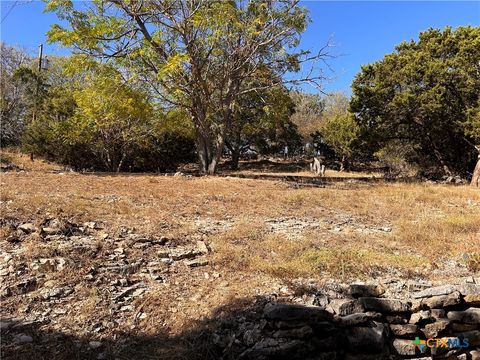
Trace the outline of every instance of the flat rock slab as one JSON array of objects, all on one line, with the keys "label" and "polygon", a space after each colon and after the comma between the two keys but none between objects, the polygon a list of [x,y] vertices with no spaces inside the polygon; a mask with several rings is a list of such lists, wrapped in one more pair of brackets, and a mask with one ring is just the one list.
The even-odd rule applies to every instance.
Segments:
[{"label": "flat rock slab", "polygon": [[334,310],[337,315],[343,316],[350,315],[356,313],[361,313],[365,311],[364,307],[362,306],[358,300],[340,299],[334,299],[330,301],[329,306]]},{"label": "flat rock slab", "polygon": [[452,321],[455,321],[470,324],[476,324],[480,325],[480,309],[478,308],[468,308],[467,310],[463,311],[451,311],[447,313],[447,318]]},{"label": "flat rock slab", "polygon": [[352,352],[367,353],[371,353],[375,354],[384,352],[387,341],[386,340],[387,329],[385,324],[374,322],[372,326],[366,327],[354,327],[346,329],[346,333],[348,344],[348,350]]},{"label": "flat rock slab", "polygon": [[456,290],[460,292],[461,294],[465,296],[468,295],[480,295],[480,284],[466,283],[465,284],[457,285],[456,286]]},{"label": "flat rock slab", "polygon": [[204,258],[195,258],[197,259],[186,260],[184,261],[187,266],[190,267],[197,267],[204,266],[208,265],[209,262],[208,259]]},{"label": "flat rock slab", "polygon": [[453,285],[445,285],[434,287],[429,288],[412,294],[412,297],[417,299],[420,298],[432,297],[433,296],[448,295],[456,291],[465,296],[466,295],[480,294],[480,284],[476,284],[466,283],[467,284]]},{"label": "flat rock slab", "polygon": [[412,294],[413,298],[420,298],[436,296],[443,295],[447,295],[455,291],[456,287],[452,285],[441,285],[443,286],[439,286],[426,289]]},{"label": "flat rock slab", "polygon": [[480,294],[466,294],[464,298],[464,302],[469,305],[480,306]]},{"label": "flat rock slab", "polygon": [[419,330],[418,326],[414,324],[390,324],[390,329],[392,333],[396,336],[403,337],[411,337],[414,335],[418,334]]},{"label": "flat rock slab", "polygon": [[364,323],[370,320],[370,318],[367,314],[363,313],[357,313],[349,315],[342,317],[338,317],[335,319],[338,324],[343,327],[355,326],[356,325]]},{"label": "flat rock slab", "polygon": [[382,313],[395,313],[408,312],[410,309],[410,305],[399,300],[393,299],[388,299],[369,297],[363,297],[359,299],[360,304],[364,307],[365,310],[370,311],[376,311]]},{"label": "flat rock slab", "polygon": [[273,335],[274,338],[287,338],[302,339],[310,336],[313,334],[313,330],[310,326],[306,325],[299,328],[285,329],[276,331]]},{"label": "flat rock slab", "polygon": [[412,340],[396,339],[393,342],[392,346],[396,354],[403,356],[409,356],[416,355],[416,349],[414,345],[412,344]]},{"label": "flat rock slab", "polygon": [[325,310],[319,307],[311,306],[293,305],[281,304],[270,304],[265,307],[264,311],[264,315],[267,320],[272,321],[303,321],[307,322],[326,321],[333,321],[333,315]]},{"label": "flat rock slab", "polygon": [[348,292],[351,296],[356,298],[361,297],[378,297],[384,294],[385,290],[378,285],[362,284],[351,284],[349,287]]},{"label": "flat rock slab", "polygon": [[427,324],[426,324],[424,330],[423,328],[423,332],[427,338],[437,338],[444,331],[450,326],[451,322],[447,320],[440,320],[433,323]]},{"label": "flat rock slab", "polygon": [[460,292],[455,291],[447,295],[439,295],[421,299],[419,306],[422,309],[440,309],[449,306],[460,304],[462,300]]},{"label": "flat rock slab", "polygon": [[19,226],[18,225],[18,229],[28,234],[34,232],[38,231],[38,228],[32,223],[25,223]]}]

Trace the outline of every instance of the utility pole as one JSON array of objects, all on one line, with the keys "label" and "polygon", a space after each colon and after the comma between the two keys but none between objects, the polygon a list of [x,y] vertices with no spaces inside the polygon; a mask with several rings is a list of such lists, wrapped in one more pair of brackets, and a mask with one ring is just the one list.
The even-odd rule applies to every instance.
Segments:
[{"label": "utility pole", "polygon": [[[37,111],[38,99],[40,83],[40,78],[42,67],[43,48],[43,44],[40,44],[39,47],[38,59],[37,76],[35,95],[34,104],[34,110],[32,118],[32,123],[35,123],[36,119]],[[34,156],[33,152],[30,152],[30,157],[31,161],[34,161]]]},{"label": "utility pole", "polygon": [[38,64],[38,71],[40,72],[42,68],[42,62],[43,48],[43,44],[40,44],[39,47]]},{"label": "utility pole", "polygon": [[37,79],[35,95],[35,104],[33,117],[33,121],[35,121],[36,117],[37,106],[38,100],[39,91],[40,83],[40,78],[42,67],[43,46],[43,45],[44,44],[40,44],[39,47],[38,60],[37,75]]}]

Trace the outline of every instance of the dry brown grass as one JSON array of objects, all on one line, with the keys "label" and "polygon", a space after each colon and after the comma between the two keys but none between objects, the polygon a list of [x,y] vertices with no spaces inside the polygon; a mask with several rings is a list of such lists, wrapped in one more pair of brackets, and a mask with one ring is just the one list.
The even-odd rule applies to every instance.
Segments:
[{"label": "dry brown grass", "polygon": [[17,166],[18,170],[46,172],[44,171],[58,171],[65,170],[65,167],[59,165],[55,163],[49,162],[42,159],[35,158],[32,162],[29,154],[26,154],[15,148],[13,148],[6,150],[4,149],[0,150],[0,163],[5,164],[13,164]]},{"label": "dry brown grass", "polygon": [[[51,173],[51,164],[42,163],[32,167],[35,171],[5,173],[1,175],[2,196],[1,215],[39,222],[44,218],[59,216],[76,221],[101,221],[112,235],[122,227],[134,228],[139,232],[150,234],[163,234],[182,241],[206,226],[215,233],[207,239],[216,247],[216,263],[225,270],[247,271],[282,277],[361,277],[396,271],[426,275],[431,269],[442,268],[445,259],[460,259],[464,253],[477,254],[480,248],[480,193],[476,189],[466,186],[414,184],[385,184],[293,189],[281,182],[215,177],[168,177],[155,175]],[[280,219],[285,217],[304,218],[314,223],[316,227],[304,229],[294,241],[283,233],[274,233],[266,224],[265,219]],[[390,225],[392,232],[371,231],[367,229]],[[217,220],[229,225],[207,225]],[[340,232],[331,231],[335,224],[339,224]]]}]

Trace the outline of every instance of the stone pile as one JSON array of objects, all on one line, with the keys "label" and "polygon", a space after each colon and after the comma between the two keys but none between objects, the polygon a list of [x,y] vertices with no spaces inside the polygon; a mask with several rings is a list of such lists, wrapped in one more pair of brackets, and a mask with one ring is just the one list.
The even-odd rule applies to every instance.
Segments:
[{"label": "stone pile", "polygon": [[222,341],[221,333],[217,334],[215,340],[219,346],[224,346],[225,358],[262,359],[407,359],[445,359],[480,360],[480,284],[465,284],[458,285],[447,285],[428,288],[411,294],[410,299],[404,300],[384,297],[384,289],[377,285],[350,285],[346,293],[328,296],[319,293],[314,301],[317,305],[286,304],[275,302],[267,303],[260,318],[254,321],[243,323],[238,327],[239,331],[228,335],[229,341]]}]

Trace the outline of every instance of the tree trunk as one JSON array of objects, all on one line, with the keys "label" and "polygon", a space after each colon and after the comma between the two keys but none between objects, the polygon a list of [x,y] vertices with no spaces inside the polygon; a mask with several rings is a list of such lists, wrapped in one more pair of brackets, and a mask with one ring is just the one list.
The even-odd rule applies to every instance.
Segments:
[{"label": "tree trunk", "polygon": [[239,166],[240,151],[240,147],[236,146],[233,149],[232,153],[231,168],[233,170],[238,170]]},{"label": "tree trunk", "polygon": [[239,161],[241,150],[240,142],[233,143],[229,141],[225,141],[225,146],[227,147],[231,154],[231,161],[230,166],[231,170],[238,170]]},{"label": "tree trunk", "polygon": [[197,135],[197,142],[196,140],[198,158],[199,162],[200,172],[203,173],[207,173],[211,158],[210,153],[210,149],[209,140],[204,138],[202,135]]},{"label": "tree trunk", "polygon": [[116,172],[119,173],[126,158],[126,153],[123,153],[116,169]]},{"label": "tree trunk", "polygon": [[192,112],[192,121],[195,127],[195,141],[197,152],[199,167],[199,171],[202,173],[207,173],[209,164],[211,160],[211,140],[209,134],[209,132],[205,130],[205,119],[204,112],[201,111],[201,109],[196,109],[198,110]]},{"label": "tree trunk", "polygon": [[225,142],[223,134],[223,130],[222,133],[218,134],[217,137],[217,141],[215,142],[215,146],[214,153],[208,166],[208,174],[212,175],[215,174],[217,165],[220,160],[221,156],[222,155]]},{"label": "tree trunk", "polygon": [[477,163],[473,172],[473,174],[471,184],[473,186],[479,187],[480,185],[480,154],[478,157]]}]

